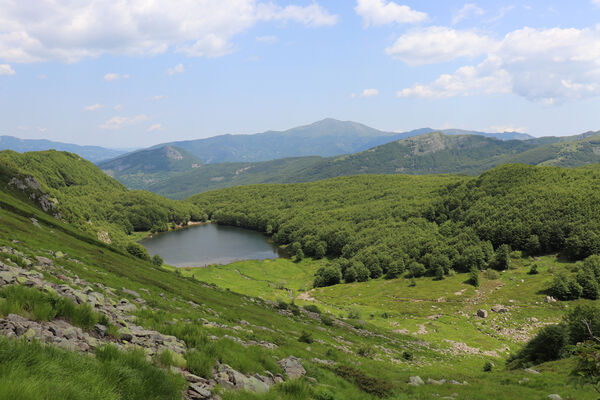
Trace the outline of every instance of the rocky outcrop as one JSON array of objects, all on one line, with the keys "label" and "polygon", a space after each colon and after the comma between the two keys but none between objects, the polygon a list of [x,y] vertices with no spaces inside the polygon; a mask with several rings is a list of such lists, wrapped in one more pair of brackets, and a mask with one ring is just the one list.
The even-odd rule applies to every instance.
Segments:
[{"label": "rocky outcrop", "polygon": [[299,359],[293,356],[290,356],[286,358],[278,361],[278,363],[282,368],[286,375],[291,379],[297,379],[305,375],[306,371],[302,365]]}]

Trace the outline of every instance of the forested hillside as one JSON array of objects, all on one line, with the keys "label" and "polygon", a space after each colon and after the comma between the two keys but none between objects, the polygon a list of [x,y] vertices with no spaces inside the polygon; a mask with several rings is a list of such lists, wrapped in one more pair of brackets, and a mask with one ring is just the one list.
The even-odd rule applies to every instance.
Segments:
[{"label": "forested hillside", "polygon": [[135,231],[160,231],[167,230],[170,224],[183,224],[192,219],[200,218],[192,205],[167,199],[151,193],[142,191],[131,191],[112,178],[106,175],[93,164],[74,154],[52,151],[21,153],[9,151],[0,152],[0,183],[2,190],[7,190],[25,199],[32,199],[46,211],[107,242],[112,241],[122,246],[126,240],[125,236]]},{"label": "forested hillside", "polygon": [[[476,178],[449,176],[356,176],[309,183],[285,185],[259,185],[235,188],[201,194],[188,200],[206,212],[209,218],[220,223],[246,227],[269,233],[277,243],[290,245],[293,252],[319,258],[328,255],[339,257],[339,270],[342,275],[350,268],[361,273],[362,280],[381,276],[393,269],[395,275],[407,269],[414,275],[427,274],[442,277],[451,270],[466,272],[474,268],[481,269],[490,265],[502,269],[506,268],[511,249],[534,255],[546,252],[560,252],[572,259],[581,259],[600,251],[600,174],[599,168],[571,169],[517,165],[507,165],[495,168]],[[353,271],[345,279],[350,282],[358,278]],[[369,273],[361,272],[365,266]]]}]

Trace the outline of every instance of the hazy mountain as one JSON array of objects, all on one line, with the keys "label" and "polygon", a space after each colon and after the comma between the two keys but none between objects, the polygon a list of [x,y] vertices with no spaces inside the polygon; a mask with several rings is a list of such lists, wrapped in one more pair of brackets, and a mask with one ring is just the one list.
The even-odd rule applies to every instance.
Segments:
[{"label": "hazy mountain", "polygon": [[189,172],[202,165],[202,161],[197,157],[185,150],[175,146],[167,145],[162,147],[140,150],[106,161],[97,164],[105,173],[119,180],[129,186],[135,188],[140,188],[152,183],[158,179],[164,178],[178,173]]},{"label": "hazy mountain", "polygon": [[444,129],[440,131],[448,135],[476,135],[499,139],[504,141],[509,140],[524,140],[535,139],[535,137],[528,134],[513,131],[509,131],[492,133],[486,132],[465,130],[459,129]]},{"label": "hazy mountain", "polygon": [[382,131],[354,122],[331,119],[325,119],[308,125],[302,126],[283,131],[270,131],[248,135],[221,135],[204,139],[172,142],[167,144],[184,148],[201,159],[206,163],[231,162],[262,161],[288,157],[307,156],[330,156],[361,151],[373,146],[393,140],[395,133]]},{"label": "hazy mountain", "polygon": [[71,152],[77,154],[86,159],[93,162],[97,162],[113,158],[126,153],[126,151],[106,148],[97,146],[83,146],[72,144],[52,141],[41,139],[22,139],[11,136],[0,136],[0,150],[12,150],[21,153],[31,151],[40,151],[54,149],[54,150]]}]

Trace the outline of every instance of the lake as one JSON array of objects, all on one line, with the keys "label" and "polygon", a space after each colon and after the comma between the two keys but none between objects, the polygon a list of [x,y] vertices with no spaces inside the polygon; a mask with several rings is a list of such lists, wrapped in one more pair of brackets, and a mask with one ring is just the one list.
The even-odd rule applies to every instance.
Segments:
[{"label": "lake", "polygon": [[212,224],[205,224],[159,234],[151,238],[144,239],[140,243],[146,247],[151,256],[159,254],[167,264],[179,267],[189,266],[194,267],[201,267],[212,264],[226,264],[236,261],[252,259],[260,260],[280,257],[281,249],[268,242],[267,236],[255,231],[235,227]]}]

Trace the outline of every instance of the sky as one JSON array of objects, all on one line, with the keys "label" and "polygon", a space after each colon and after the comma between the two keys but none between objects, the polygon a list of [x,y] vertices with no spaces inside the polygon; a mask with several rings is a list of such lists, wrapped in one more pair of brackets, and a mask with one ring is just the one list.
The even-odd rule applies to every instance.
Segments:
[{"label": "sky", "polygon": [[600,129],[600,0],[509,1],[295,0],[0,0],[0,134],[117,148],[142,147],[170,141],[202,138],[223,134],[247,134],[270,130],[282,130],[328,118],[356,121],[386,131],[404,131],[423,127],[526,132],[535,136],[570,135]]}]

